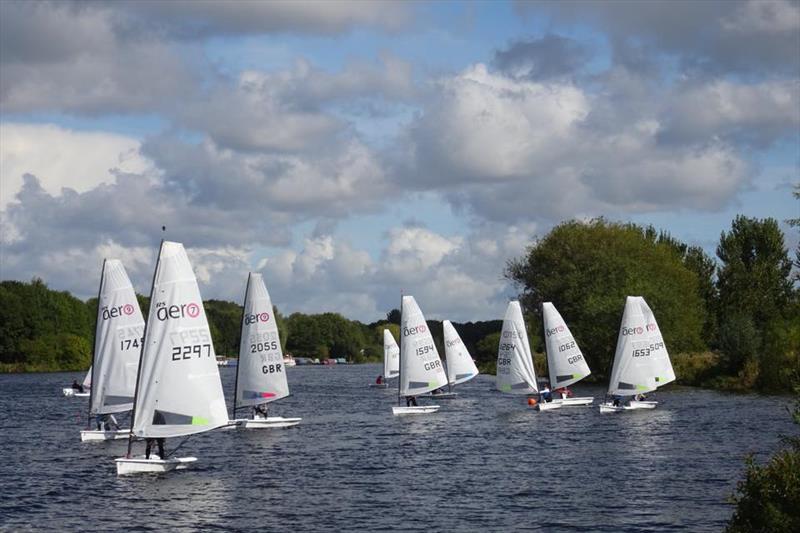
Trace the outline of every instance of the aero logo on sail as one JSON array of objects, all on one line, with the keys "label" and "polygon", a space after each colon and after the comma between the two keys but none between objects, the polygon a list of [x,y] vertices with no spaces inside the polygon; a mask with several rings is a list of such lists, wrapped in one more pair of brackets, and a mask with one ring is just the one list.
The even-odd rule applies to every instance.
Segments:
[{"label": "aero logo on sail", "polygon": [[161,321],[165,321],[169,319],[175,319],[187,317],[192,318],[198,317],[200,313],[200,306],[193,302],[188,304],[174,305],[167,306],[164,302],[160,302],[156,305],[157,309],[157,319]]},{"label": "aero logo on sail", "polygon": [[565,331],[565,327],[563,325],[559,325],[559,326],[549,329],[546,330],[546,336],[549,337],[558,333],[561,333]]},{"label": "aero logo on sail", "polygon": [[102,319],[107,320],[111,318],[115,318],[119,317],[123,315],[132,315],[135,310],[134,306],[130,304],[127,304],[115,307],[109,309],[108,307],[104,307],[102,313]]},{"label": "aero logo on sail", "polygon": [[425,324],[420,325],[415,327],[408,328],[408,327],[403,328],[403,336],[407,336],[419,333],[424,333],[428,330]]},{"label": "aero logo on sail", "polygon": [[263,313],[251,314],[245,315],[244,323],[248,325],[260,322],[264,323],[269,321],[270,315],[265,312],[261,312]]},{"label": "aero logo on sail", "polygon": [[640,326],[629,328],[623,326],[621,331],[623,336],[632,335],[637,335],[641,334],[645,331],[643,330],[645,329]]}]

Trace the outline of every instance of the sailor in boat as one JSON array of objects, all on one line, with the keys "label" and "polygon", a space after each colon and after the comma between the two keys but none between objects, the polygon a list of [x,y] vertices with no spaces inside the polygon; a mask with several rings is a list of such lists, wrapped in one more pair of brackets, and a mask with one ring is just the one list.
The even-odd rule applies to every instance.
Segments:
[{"label": "sailor in boat", "polygon": [[97,415],[97,431],[117,431],[120,427],[115,417],[111,414],[104,414],[100,415]]},{"label": "sailor in boat", "polygon": [[639,394],[637,394],[634,398],[635,401],[642,401],[646,400],[646,395],[641,393]]},{"label": "sailor in boat", "polygon": [[77,380],[74,380],[72,385],[72,389],[80,393],[84,393],[86,391],[85,390],[83,385],[78,383]]},{"label": "sailor in boat", "polygon": [[555,389],[553,392],[559,393],[562,399],[566,399],[573,396],[573,392],[569,389],[566,387],[562,387]]},{"label": "sailor in boat", "polygon": [[379,375],[376,379],[375,383],[378,385],[382,385],[383,383],[383,376],[381,375]]},{"label": "sailor in boat", "polygon": [[268,419],[268,414],[269,404],[261,404],[253,407],[253,413],[254,419]]},{"label": "sailor in boat", "polygon": [[552,402],[552,393],[549,388],[549,384],[545,384],[541,391],[540,392],[540,401],[543,402]]},{"label": "sailor in boat", "polygon": [[165,455],[164,448],[165,438],[146,438],[145,458],[150,459],[152,445],[154,440],[158,448],[158,454],[160,459],[165,459]]},{"label": "sailor in boat", "polygon": [[439,388],[434,390],[430,393],[433,395],[439,395],[445,392],[444,389],[445,388]]},{"label": "sailor in boat", "polygon": [[612,395],[612,403],[614,407],[618,407],[620,406],[622,401],[622,397],[618,395]]},{"label": "sailor in boat", "polygon": [[418,405],[417,401],[415,396],[410,396],[408,397],[407,398],[407,407],[416,406]]}]

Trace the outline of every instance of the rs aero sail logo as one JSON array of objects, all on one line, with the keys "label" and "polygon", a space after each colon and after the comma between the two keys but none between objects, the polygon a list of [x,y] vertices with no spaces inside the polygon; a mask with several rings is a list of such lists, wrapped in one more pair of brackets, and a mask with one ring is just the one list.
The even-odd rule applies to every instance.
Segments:
[{"label": "rs aero sail logo", "polygon": [[103,307],[101,315],[103,320],[107,320],[112,318],[116,318],[120,317],[124,315],[132,315],[135,311],[135,307],[131,304],[125,304],[118,306],[109,308],[108,306]]},{"label": "rs aero sail logo", "polygon": [[565,331],[565,327],[562,325],[558,325],[558,326],[546,330],[546,336],[549,337],[558,333],[562,333]]},{"label": "rs aero sail logo", "polygon": [[168,305],[164,302],[160,302],[155,305],[157,309],[156,314],[158,320],[163,321],[187,317],[190,318],[197,318],[200,314],[200,306],[196,303],[192,302],[187,304],[175,305]]},{"label": "rs aero sail logo", "polygon": [[245,324],[248,325],[258,323],[264,323],[269,322],[270,316],[266,311],[261,313],[251,314],[246,314],[244,320]]},{"label": "rs aero sail logo", "polygon": [[640,335],[645,331],[652,332],[658,329],[656,323],[647,323],[644,327],[640,326],[630,327],[631,328],[625,327],[622,328],[622,336],[633,335]]},{"label": "rs aero sail logo", "polygon": [[403,336],[414,335],[420,333],[424,333],[428,330],[425,324],[421,324],[414,327],[403,327]]}]

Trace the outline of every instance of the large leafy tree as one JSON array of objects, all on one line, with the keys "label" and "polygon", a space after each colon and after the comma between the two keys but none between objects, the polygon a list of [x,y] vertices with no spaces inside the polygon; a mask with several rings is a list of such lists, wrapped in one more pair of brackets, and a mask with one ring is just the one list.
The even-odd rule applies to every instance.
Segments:
[{"label": "large leafy tree", "polygon": [[717,251],[720,262],[718,270],[720,343],[729,371],[753,374],[753,380],[760,372],[762,385],[786,386],[793,366],[796,362],[796,351],[798,340],[798,317],[791,274],[792,264],[784,244],[784,237],[775,218],[757,219],[739,215],[734,219],[730,231],[722,233]]},{"label": "large leafy tree", "polygon": [[505,275],[522,289],[522,303],[540,325],[539,304],[549,300],[558,308],[581,346],[594,373],[603,374],[609,372],[626,295],[642,295],[653,309],[670,351],[698,350],[706,346],[708,335],[703,330],[707,312],[698,273],[685,264],[685,255],[671,242],[660,242],[652,230],[629,224],[612,223],[603,219],[596,219],[588,222],[572,221],[562,223],[532,245],[525,256],[508,262]]}]

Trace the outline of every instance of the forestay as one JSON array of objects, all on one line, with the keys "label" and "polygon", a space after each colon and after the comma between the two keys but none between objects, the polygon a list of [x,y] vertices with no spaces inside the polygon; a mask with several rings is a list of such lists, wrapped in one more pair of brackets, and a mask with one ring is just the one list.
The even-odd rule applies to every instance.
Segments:
[{"label": "forestay", "polygon": [[551,302],[543,302],[542,309],[548,367],[551,387],[556,388],[567,387],[586,377],[591,373],[587,363],[578,345],[562,317],[555,307]]},{"label": "forestay", "polygon": [[675,380],[676,378],[663,338],[652,311],[646,302],[643,297],[639,297],[639,303],[644,317],[645,325],[645,334],[647,338],[648,346],[654,370],[654,376],[657,388],[663,386]]},{"label": "forestay", "polygon": [[289,390],[277,325],[273,315],[273,306],[261,274],[250,272],[246,290],[236,382],[235,403],[236,408],[256,405],[270,402],[289,396]]},{"label": "forestay", "polygon": [[215,353],[198,285],[183,245],[179,243],[164,241],[161,247],[152,289],[150,311],[148,317],[138,379],[132,431],[135,436],[148,438],[183,436],[202,432],[226,425],[228,420]]},{"label": "forestay", "polygon": [[394,337],[388,329],[383,329],[384,351],[384,377],[388,379],[397,377],[399,373],[399,356],[400,350]]},{"label": "forestay", "polygon": [[650,346],[650,340],[647,334],[646,321],[640,301],[641,297],[627,297],[616,349],[608,392],[612,395],[628,396],[651,391],[656,389],[655,370],[651,356],[653,349],[663,349],[663,341],[660,347]]},{"label": "forestay", "polygon": [[400,396],[414,396],[428,392],[447,385],[447,379],[436,347],[421,310],[412,296],[403,296],[402,302],[401,333],[402,338],[400,364],[401,368],[400,377]]},{"label": "forestay", "polygon": [[132,285],[121,261],[110,259],[104,261],[99,293],[94,351],[93,357],[91,398],[90,413],[95,414],[106,414],[132,410],[135,390],[139,356],[141,351],[144,329],[144,320]]},{"label": "forestay", "polygon": [[455,385],[466,382],[477,376],[479,372],[472,358],[457,332],[452,324],[449,320],[443,320],[443,331],[448,380],[451,385]]},{"label": "forestay", "polygon": [[519,301],[510,301],[504,319],[498,350],[496,385],[497,390],[513,394],[537,394],[538,390],[527,333]]}]

